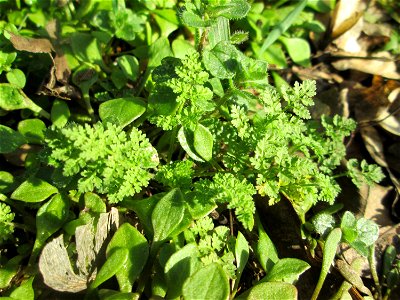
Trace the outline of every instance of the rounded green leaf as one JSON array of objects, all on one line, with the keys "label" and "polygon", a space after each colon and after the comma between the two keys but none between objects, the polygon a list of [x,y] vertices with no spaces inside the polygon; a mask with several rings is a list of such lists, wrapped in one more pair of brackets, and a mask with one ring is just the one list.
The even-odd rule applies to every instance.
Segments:
[{"label": "rounded green leaf", "polygon": [[85,209],[89,210],[90,212],[101,213],[106,213],[106,207],[105,203],[101,197],[96,194],[91,192],[87,192],[84,196]]},{"label": "rounded green leaf", "polygon": [[198,154],[196,154],[193,146],[194,142],[194,136],[193,132],[188,129],[181,127],[178,133],[178,139],[182,147],[192,159],[197,161],[204,162],[204,158],[203,160]]},{"label": "rounded green leaf", "polygon": [[239,231],[237,235],[235,247],[235,254],[237,270],[236,271],[235,290],[237,289],[242,273],[245,267],[249,257],[249,245],[246,239],[243,234]]},{"label": "rounded green leaf", "polygon": [[198,124],[194,132],[194,148],[196,151],[204,160],[209,161],[212,159],[213,139],[213,137],[211,133],[207,128],[200,124]]},{"label": "rounded green leaf", "polygon": [[13,69],[7,73],[6,76],[7,79],[10,84],[14,84],[16,86],[20,88],[22,88],[25,86],[26,80],[25,74],[19,69]]},{"label": "rounded green leaf", "polygon": [[198,259],[199,253],[196,244],[188,244],[182,248],[178,251],[171,255],[166,264],[164,269],[167,280],[168,287],[167,296],[168,299],[173,299],[179,297],[182,293],[182,288],[185,281],[195,272],[201,268],[202,264],[199,258]]},{"label": "rounded green leaf", "polygon": [[295,63],[305,67],[309,67],[311,65],[310,60],[311,52],[309,44],[306,40],[299,38],[288,38],[281,36],[280,40],[284,45],[290,56]]},{"label": "rounded green leaf", "polygon": [[52,199],[39,208],[36,217],[36,222],[37,240],[43,242],[47,239],[61,227],[67,219],[69,211],[69,199],[61,194],[58,194],[54,196],[53,195]]},{"label": "rounded green leaf", "polygon": [[296,300],[298,297],[298,293],[296,287],[291,284],[283,282],[264,282],[256,285],[252,288],[239,296],[240,297],[234,298],[237,299],[258,300],[262,299],[275,300]]},{"label": "rounded green leaf", "polygon": [[13,279],[20,269],[21,262],[24,257],[23,255],[18,255],[8,260],[0,269],[0,288],[3,289],[7,288],[11,283],[12,279]]},{"label": "rounded green leaf", "polygon": [[137,58],[131,55],[125,55],[118,57],[116,60],[118,65],[124,74],[127,79],[133,81],[137,79],[139,72],[139,64]]},{"label": "rounded green leaf", "polygon": [[124,265],[116,274],[117,279],[120,287],[120,291],[125,292],[131,292],[133,284],[142,271],[148,258],[149,250],[148,244],[146,238],[134,227],[128,223],[124,223],[117,231],[108,245],[107,250],[107,254],[108,256],[118,249],[121,248],[126,248],[129,252],[127,260]]},{"label": "rounded green leaf", "polygon": [[41,107],[35,104],[32,100],[27,97],[19,87],[14,85],[5,83],[0,83],[0,108],[5,109],[3,110],[9,111],[21,109],[29,109],[35,112],[40,113],[44,116],[48,118],[48,113],[44,112]]},{"label": "rounded green leaf", "polygon": [[12,188],[15,182],[14,179],[13,175],[8,172],[4,171],[0,171],[0,193],[7,193],[12,190]]},{"label": "rounded green leaf", "polygon": [[342,231],[340,228],[336,228],[331,231],[327,237],[324,247],[323,252],[323,257],[322,266],[319,278],[315,289],[313,293],[312,298],[314,300],[318,298],[319,293],[321,290],[324,282],[331,266],[334,261],[337,249],[342,237]]},{"label": "rounded green leaf", "polygon": [[34,290],[32,286],[32,285],[34,278],[35,277],[31,277],[14,290],[13,291],[10,295],[11,299],[19,299],[30,300],[34,300]]},{"label": "rounded green leaf", "polygon": [[101,50],[98,42],[96,38],[91,35],[87,33],[75,32],[71,37],[71,43],[72,49],[75,55],[75,57],[84,62],[89,62],[97,64],[101,66],[105,66],[104,65],[102,58]]},{"label": "rounded green leaf", "polygon": [[44,122],[42,120],[38,119],[27,119],[20,121],[18,124],[18,131],[25,137],[28,142],[28,143],[41,144],[44,139],[44,131],[46,130],[46,126]]},{"label": "rounded green leaf", "polygon": [[70,111],[68,106],[67,103],[61,100],[55,100],[52,107],[51,112],[51,120],[53,124],[57,127],[63,127],[67,123],[70,116]]},{"label": "rounded green leaf", "polygon": [[32,177],[25,181],[12,193],[11,198],[15,200],[18,200],[26,202],[40,202],[46,199],[53,194],[57,193],[58,189],[47,182],[41,179],[34,177]]},{"label": "rounded green leaf", "polygon": [[171,235],[181,222],[184,217],[185,213],[185,204],[183,196],[181,191],[177,187],[165,195],[156,205],[152,213],[152,222],[154,233],[153,241],[162,241],[166,239]]},{"label": "rounded green leaf", "polygon": [[102,300],[139,300],[140,298],[140,294],[136,293],[125,292],[119,292],[114,290],[102,289],[100,289],[98,295],[99,293],[99,299]]},{"label": "rounded green leaf", "polygon": [[218,16],[222,16],[228,19],[240,19],[245,17],[249,11],[251,7],[250,4],[243,0],[234,0],[230,1],[225,1],[225,3],[222,2],[220,5],[213,7],[212,5],[210,9],[213,14],[214,15]]},{"label": "rounded green leaf", "polygon": [[94,289],[98,287],[98,286],[106,281],[113,276],[123,267],[126,262],[128,258],[129,253],[128,249],[124,248],[118,248],[113,251],[101,268],[97,274],[95,280],[90,284],[90,289]]},{"label": "rounded green leaf", "polygon": [[26,143],[26,140],[24,136],[18,132],[6,126],[2,125],[0,125],[0,153],[8,153],[12,152],[18,148],[25,143]]},{"label": "rounded green leaf", "polygon": [[270,281],[268,282],[277,281],[282,281],[290,283],[294,283],[299,277],[303,273],[310,268],[309,264],[299,259],[291,258],[285,258],[279,260],[272,268],[263,280],[264,281]]},{"label": "rounded green leaf", "polygon": [[259,219],[260,218],[256,218],[257,225],[259,238],[256,245],[255,253],[258,260],[262,267],[267,273],[271,270],[275,263],[279,261],[278,253],[275,246],[272,241],[268,235],[265,231]]},{"label": "rounded green leaf", "polygon": [[183,287],[182,291],[184,299],[208,299],[223,300],[228,299],[229,295],[229,281],[224,271],[220,265],[216,263],[213,263],[201,269],[188,278]]},{"label": "rounded green leaf", "polygon": [[228,41],[222,41],[216,45],[213,49],[209,50],[205,50],[203,53],[203,62],[207,70],[214,76],[221,79],[226,79],[233,78],[236,74],[237,69],[238,71],[238,55],[239,51]]},{"label": "rounded green leaf", "polygon": [[146,104],[141,98],[137,97],[129,97],[125,98],[122,98],[110,100],[105,102],[100,105],[99,109],[99,113],[100,117],[104,123],[110,122],[119,126],[124,127],[126,126],[142,115],[146,109]]}]

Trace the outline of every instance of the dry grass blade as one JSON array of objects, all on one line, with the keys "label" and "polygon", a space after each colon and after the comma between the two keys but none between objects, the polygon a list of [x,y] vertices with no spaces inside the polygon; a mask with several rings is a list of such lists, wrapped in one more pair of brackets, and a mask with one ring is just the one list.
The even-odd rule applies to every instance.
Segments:
[{"label": "dry grass blade", "polygon": [[11,32],[7,32],[10,36],[10,40],[16,50],[23,51],[25,51],[33,53],[50,53],[55,50],[54,49],[50,41],[47,39],[40,38],[40,39],[24,37],[19,35],[17,35]]}]

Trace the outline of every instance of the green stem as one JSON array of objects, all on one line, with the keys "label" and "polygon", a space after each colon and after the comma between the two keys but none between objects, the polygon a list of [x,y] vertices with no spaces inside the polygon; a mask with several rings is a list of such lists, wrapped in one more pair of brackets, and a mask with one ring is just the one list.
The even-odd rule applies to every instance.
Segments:
[{"label": "green stem", "polygon": [[148,46],[150,46],[152,43],[152,29],[150,23],[151,22],[146,22],[145,28],[146,30],[146,41]]},{"label": "green stem", "polygon": [[368,261],[371,272],[372,277],[374,281],[375,285],[378,295],[378,299],[382,299],[381,287],[379,282],[379,278],[376,269],[375,252],[375,248],[374,244],[370,246],[369,250]]},{"label": "green stem", "polygon": [[177,135],[178,130],[177,127],[175,127],[172,132],[171,134],[169,146],[167,161],[167,163],[170,163],[174,149],[175,144],[175,140]]},{"label": "green stem", "polygon": [[391,289],[388,288],[386,291],[385,296],[384,294],[383,300],[388,300],[391,293]]},{"label": "green stem", "polygon": [[153,268],[153,263],[162,244],[161,242],[153,242],[151,246],[149,258],[148,259],[141,275],[138,281],[138,287],[136,292],[140,294],[142,294],[143,293],[147,282],[150,276]]}]

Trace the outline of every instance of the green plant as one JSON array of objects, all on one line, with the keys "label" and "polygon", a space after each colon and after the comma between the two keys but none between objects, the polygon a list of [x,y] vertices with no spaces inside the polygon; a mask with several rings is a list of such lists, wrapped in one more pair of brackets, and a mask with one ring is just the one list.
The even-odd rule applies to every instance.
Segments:
[{"label": "green plant", "polygon": [[92,127],[88,125],[84,126],[73,124],[63,128],[52,128],[48,130],[45,140],[47,147],[42,155],[45,163],[55,168],[52,178],[58,187],[66,187],[70,181],[76,181],[75,185],[69,186],[70,189],[77,189],[82,193],[95,191],[100,194],[107,194],[107,198],[110,203],[116,203],[141,191],[142,187],[147,185],[152,176],[147,170],[156,167],[158,163],[157,152],[142,133],[137,128],[132,128],[129,135],[118,126],[109,123],[105,125],[98,123]]},{"label": "green plant", "polygon": [[12,234],[14,230],[13,220],[15,215],[16,214],[12,213],[10,208],[7,204],[3,203],[0,203],[0,221],[1,225],[0,229],[1,231],[1,238],[0,243],[1,243],[8,239]]}]

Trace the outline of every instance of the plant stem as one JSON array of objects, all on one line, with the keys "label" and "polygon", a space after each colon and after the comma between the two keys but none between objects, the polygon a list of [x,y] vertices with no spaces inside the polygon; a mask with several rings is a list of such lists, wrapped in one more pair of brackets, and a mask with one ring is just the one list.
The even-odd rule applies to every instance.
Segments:
[{"label": "plant stem", "polygon": [[381,287],[379,282],[379,278],[376,270],[375,253],[375,248],[374,244],[370,246],[369,250],[368,261],[370,268],[372,277],[374,281],[375,285],[378,295],[378,299],[382,299]]},{"label": "plant stem", "polygon": [[177,136],[177,131],[178,131],[177,127],[175,127],[172,132],[171,134],[169,148],[168,152],[167,163],[170,163],[174,149],[176,136]]}]

